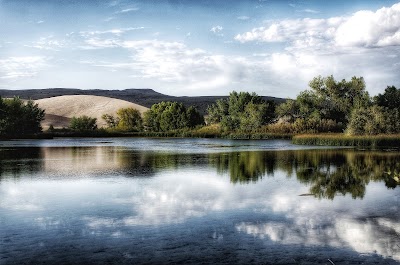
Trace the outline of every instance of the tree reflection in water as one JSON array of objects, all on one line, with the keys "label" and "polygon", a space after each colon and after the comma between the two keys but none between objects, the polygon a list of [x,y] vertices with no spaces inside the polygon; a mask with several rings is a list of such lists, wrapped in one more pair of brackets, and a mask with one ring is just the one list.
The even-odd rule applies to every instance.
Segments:
[{"label": "tree reflection in water", "polygon": [[310,193],[318,198],[334,199],[338,195],[350,195],[355,199],[364,197],[367,185],[372,181],[377,182],[383,181],[388,188],[394,188],[399,185],[400,159],[400,154],[392,152],[374,151],[332,150],[269,151],[253,151],[218,153],[200,154],[186,154],[135,151],[119,147],[47,147],[0,149],[0,180],[4,178],[17,178],[24,174],[28,175],[42,171],[50,171],[59,174],[69,174],[76,171],[87,174],[116,174],[128,177],[151,177],[162,171],[186,168],[196,169],[208,167],[215,168],[220,175],[228,174],[233,184],[255,183],[265,176],[273,176],[277,170],[282,171],[289,177],[295,176],[299,182],[310,186]]},{"label": "tree reflection in water", "polygon": [[348,150],[303,150],[301,151],[278,151],[256,152],[247,152],[220,154],[212,154],[212,160],[220,174],[229,172],[230,178],[232,183],[242,183],[256,182],[264,176],[272,176],[275,170],[279,170],[283,171],[290,177],[295,174],[299,182],[310,185],[310,193],[319,198],[323,198],[334,199],[335,196],[350,194],[354,199],[359,198],[364,198],[366,187],[370,181],[378,182],[383,180],[388,188],[394,188],[400,184],[396,178],[396,174],[400,171],[400,154],[381,152],[364,152]]},{"label": "tree reflection in water", "polygon": [[5,177],[17,179],[23,174],[34,172],[39,172],[42,168],[43,164],[42,159],[44,155],[41,148],[0,148],[0,181]]}]

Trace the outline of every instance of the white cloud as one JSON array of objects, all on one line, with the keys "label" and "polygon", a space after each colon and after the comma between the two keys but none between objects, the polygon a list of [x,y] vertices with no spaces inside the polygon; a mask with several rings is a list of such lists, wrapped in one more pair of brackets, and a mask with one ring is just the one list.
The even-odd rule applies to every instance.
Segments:
[{"label": "white cloud", "polygon": [[239,20],[248,20],[251,18],[247,16],[240,16],[236,18]]},{"label": "white cloud", "polygon": [[97,31],[80,31],[79,34],[83,37],[90,37],[98,35],[108,34],[112,34],[118,36],[119,36],[127,32],[131,31],[144,29],[144,27],[129,27],[127,28],[116,28],[108,30],[101,31],[95,30]]},{"label": "white cloud", "polygon": [[355,13],[337,28],[335,39],[337,45],[344,46],[381,47],[395,45],[400,45],[400,2],[388,8],[385,7],[380,9],[375,12],[369,11],[360,11]]},{"label": "white cloud", "polygon": [[[325,19],[310,19],[286,20],[276,21],[266,27],[255,28],[250,31],[238,35],[234,38],[241,42],[257,41],[262,42],[287,42],[291,45],[296,46],[298,42],[303,44],[310,48],[318,48],[322,45],[341,47],[383,47],[396,45],[400,45],[400,2],[390,7],[385,7],[380,9],[375,12],[369,11],[359,11],[348,17],[336,17]],[[306,9],[305,12],[310,12],[315,13],[315,11]]]},{"label": "white cloud", "polygon": [[121,14],[130,12],[137,11],[140,9],[136,7],[132,8],[129,8],[123,9],[119,11],[116,11],[115,14]]},{"label": "white cloud", "polygon": [[108,22],[115,19],[115,17],[106,17],[108,18],[104,19],[104,22]]},{"label": "white cloud", "polygon": [[38,72],[44,68],[47,64],[47,58],[40,56],[28,56],[26,57],[10,57],[6,59],[0,59],[0,79],[10,79],[12,80],[36,76]]},{"label": "white cloud", "polygon": [[319,13],[319,11],[312,9],[303,9],[305,10],[300,10],[303,12],[315,14]]},{"label": "white cloud", "polygon": [[[244,43],[248,42],[269,43],[281,43],[284,50],[265,57],[269,64],[269,68],[275,75],[279,75],[284,79],[278,83],[289,91],[300,86],[296,91],[304,90],[309,80],[316,75],[333,75],[339,79],[344,78],[348,79],[354,76],[362,76],[366,79],[367,88],[372,95],[379,93],[388,85],[399,85],[398,73],[400,65],[396,64],[395,57],[390,55],[399,54],[400,38],[400,3],[387,8],[381,8],[375,12],[369,11],[359,11],[348,17],[335,17],[324,19],[304,19],[273,21],[264,27],[255,28],[247,32],[236,35],[235,40]],[[277,79],[272,76],[272,80]]]},{"label": "white cloud", "polygon": [[210,29],[210,31],[219,36],[223,36],[222,30],[223,32],[223,27],[218,25],[213,27]]},{"label": "white cloud", "polygon": [[331,40],[336,36],[334,34],[336,30],[344,18],[314,19],[304,18],[306,19],[288,20],[284,20],[273,23],[267,27],[261,27],[252,29],[251,31],[236,35],[235,39],[243,43],[252,41],[267,42],[288,42],[296,46],[296,42],[303,43],[308,43],[308,45],[319,46],[319,44],[330,44]]},{"label": "white cloud", "polygon": [[239,90],[251,85],[251,89],[259,94],[283,97],[293,96],[306,89],[310,80],[314,77],[320,75],[324,76],[333,74],[337,79],[348,78],[354,76],[364,76],[371,94],[376,94],[397,78],[397,71],[400,67],[395,57],[390,56],[399,52],[395,50],[387,53],[386,57],[382,57],[382,52],[374,50],[362,52],[336,54],[334,49],[326,52],[321,42],[321,52],[301,48],[307,44],[298,42],[292,48],[281,52],[256,54],[250,57],[231,55],[214,54],[202,49],[189,47],[181,42],[168,42],[157,40],[125,41],[115,38],[107,38],[95,37],[86,40],[83,49],[98,49],[115,48],[124,49],[132,54],[124,60],[93,61],[91,65],[106,68],[112,71],[125,71],[128,75],[149,85],[160,84],[174,87],[174,91],[168,91],[184,95],[191,94],[216,94],[227,93],[233,89]]},{"label": "white cloud", "polygon": [[53,36],[50,36],[46,37],[42,37],[37,41],[35,41],[29,44],[23,45],[26,47],[36,48],[42,50],[50,50],[57,51],[62,48],[66,45],[66,41],[64,40],[58,40],[53,37]]},{"label": "white cloud", "polygon": [[211,54],[201,49],[192,49],[180,42],[166,42],[157,40],[125,41],[91,39],[85,42],[94,48],[100,47],[103,48],[118,47],[126,49],[132,53],[131,60],[127,62],[97,63],[94,65],[115,69],[125,69],[131,71],[133,76],[152,80],[156,79],[161,81],[180,85],[193,90],[202,89],[206,91],[243,82],[249,77],[249,73],[253,67],[250,62],[243,57],[233,57]]}]

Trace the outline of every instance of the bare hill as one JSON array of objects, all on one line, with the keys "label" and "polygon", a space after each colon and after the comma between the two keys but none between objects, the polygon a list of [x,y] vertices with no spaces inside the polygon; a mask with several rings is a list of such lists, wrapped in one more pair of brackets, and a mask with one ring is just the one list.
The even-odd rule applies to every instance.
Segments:
[{"label": "bare hill", "polygon": [[44,129],[48,128],[51,124],[56,128],[68,127],[71,118],[75,116],[78,117],[84,115],[95,118],[97,118],[97,125],[101,127],[106,125],[104,121],[101,117],[104,114],[108,114],[115,115],[119,108],[133,108],[138,109],[141,113],[145,112],[148,108],[123,100],[101,96],[81,95],[71,95],[67,96],[60,96],[36,100],[40,108],[44,109],[46,113],[45,120],[41,123]]},{"label": "bare hill", "polygon": [[[6,89],[0,90],[0,97],[9,97],[18,96],[23,99],[33,99],[33,100],[66,95],[88,95],[109,97],[124,100],[150,108],[154,104],[163,101],[175,101],[180,102],[187,106],[195,106],[201,113],[205,114],[207,106],[214,104],[217,99],[227,98],[229,96],[207,96],[185,97],[176,97],[162,94],[150,89],[136,89],[114,90],[96,90],[98,89],[87,90],[63,88],[51,88],[47,89],[38,89],[16,90],[8,90]],[[264,96],[264,100],[273,100],[280,104],[285,99],[266,96]]]}]

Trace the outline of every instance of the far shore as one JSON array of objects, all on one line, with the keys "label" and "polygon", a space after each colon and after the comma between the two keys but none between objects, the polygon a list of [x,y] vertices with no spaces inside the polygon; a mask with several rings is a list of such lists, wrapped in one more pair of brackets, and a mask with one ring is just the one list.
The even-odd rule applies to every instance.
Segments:
[{"label": "far shore", "polygon": [[116,137],[133,138],[137,137],[160,138],[214,138],[238,140],[273,140],[278,139],[291,140],[293,144],[302,145],[329,146],[344,146],[370,148],[400,148],[400,134],[370,135],[362,135],[352,136],[341,133],[311,134],[284,134],[262,133],[199,133],[195,131],[183,131],[161,132],[111,132],[101,129],[96,131],[78,132],[71,131],[55,132],[45,132],[33,135],[16,136],[2,136],[0,140],[19,140],[23,139],[27,140],[63,138],[109,138]]}]

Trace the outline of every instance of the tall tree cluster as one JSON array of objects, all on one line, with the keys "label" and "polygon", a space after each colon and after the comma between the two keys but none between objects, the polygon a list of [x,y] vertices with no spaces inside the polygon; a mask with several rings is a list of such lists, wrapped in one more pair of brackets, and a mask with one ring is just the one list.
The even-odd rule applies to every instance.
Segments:
[{"label": "tall tree cluster", "polygon": [[17,97],[10,99],[2,99],[0,96],[0,135],[10,135],[14,136],[35,134],[41,132],[42,130],[40,123],[44,118],[45,112],[41,109],[32,100],[24,101]]},{"label": "tall tree cluster", "polygon": [[276,113],[279,118],[292,125],[294,132],[346,132],[353,135],[368,134],[400,133],[400,90],[393,86],[387,87],[384,93],[372,98],[369,95],[365,88],[365,83],[363,77],[352,77],[350,81],[342,80],[337,82],[332,76],[324,77],[318,76],[309,82],[310,89],[300,93],[295,100],[289,100],[277,107]]},{"label": "tall tree cluster", "polygon": [[232,91],[228,99],[220,99],[214,104],[208,107],[207,112],[208,112],[207,123],[210,124],[219,123],[224,131],[240,130],[250,132],[255,130],[263,125],[270,123],[275,118],[275,103],[272,101],[266,101],[255,93],[241,92]]},{"label": "tall tree cluster", "polygon": [[146,112],[144,114],[144,123],[147,130],[152,131],[159,132],[163,132],[186,128],[193,128],[199,125],[204,125],[204,119],[202,115],[192,106],[187,109],[182,103],[174,102],[160,102],[162,103],[155,104]]}]

